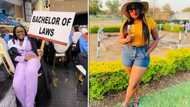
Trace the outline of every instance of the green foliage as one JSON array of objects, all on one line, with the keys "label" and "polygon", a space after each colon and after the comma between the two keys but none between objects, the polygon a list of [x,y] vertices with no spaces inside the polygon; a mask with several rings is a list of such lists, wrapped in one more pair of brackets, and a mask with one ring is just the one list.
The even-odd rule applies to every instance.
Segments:
[{"label": "green foliage", "polygon": [[113,61],[111,62],[91,62],[90,69],[89,67],[90,73],[90,75],[101,73],[103,73],[114,72],[123,70],[121,61]]},{"label": "green foliage", "polygon": [[104,27],[103,31],[104,29],[104,32],[119,32],[120,31],[120,27],[118,26],[106,26],[108,27]]},{"label": "green foliage", "polygon": [[107,0],[106,4],[109,9],[109,14],[116,15],[117,15],[119,8],[118,10],[119,6],[119,1],[117,0]]},{"label": "green foliage", "polygon": [[[119,32],[120,30],[120,26],[106,26],[103,28],[104,32]],[[93,33],[97,33],[99,28],[98,26],[94,26],[90,28],[90,32]]]},{"label": "green foliage", "polygon": [[[162,30],[172,32],[180,32],[181,31],[182,32],[183,31],[183,27],[179,24],[177,24],[165,23],[164,25],[163,23]],[[119,32],[120,30],[120,28],[121,24],[117,24],[119,25],[108,26],[104,26],[104,32]],[[90,32],[93,33],[97,33],[97,32],[99,28],[98,26],[94,26],[90,27]],[[157,28],[159,29],[159,24],[157,24]]]},{"label": "green foliage", "polygon": [[[103,99],[103,95],[104,96],[109,93],[115,93],[121,90],[123,90],[127,88],[128,82],[128,77],[123,68],[122,69],[122,65],[121,61],[114,61],[110,62],[91,62],[90,65],[90,77],[89,82],[90,94],[90,98],[93,99]],[[163,76],[172,75],[180,71],[190,71],[190,49],[179,49],[175,50],[171,50],[166,52],[166,56],[165,58],[157,57],[151,57],[151,61],[147,71],[145,73],[142,79],[142,83],[148,83],[152,80],[158,80]]]},{"label": "green foliage", "polygon": [[95,15],[99,13],[100,11],[99,7],[98,6],[99,0],[91,0],[89,1],[90,3],[89,10],[89,14],[94,14]]},{"label": "green foliage", "polygon": [[98,26],[93,26],[95,27],[90,28],[90,32],[93,33],[97,33],[97,32],[99,28]]},{"label": "green foliage", "polygon": [[173,32],[178,32],[183,31],[183,29],[181,25],[179,24],[175,24],[165,23],[163,26],[163,30]]},{"label": "green foliage", "polygon": [[167,51],[167,55],[168,57],[167,58],[171,60],[173,60],[173,64],[175,64],[172,66],[176,66],[175,69],[182,71],[188,70],[189,72],[190,65],[189,67],[190,63],[189,64],[190,60],[190,56],[189,53],[190,55],[190,50],[186,48],[182,48],[184,49],[179,49],[175,51]]},{"label": "green foliage", "polygon": [[103,95],[114,92],[122,91],[120,90],[126,89],[127,85],[128,77],[123,71],[118,71],[111,73],[112,72],[103,73],[99,73],[95,75],[91,75],[90,78],[90,82],[89,87],[91,87],[90,90],[90,97],[93,99],[103,99]]},{"label": "green foliage", "polygon": [[148,70],[146,71],[142,79],[143,84],[144,83],[147,83],[152,79],[154,78],[154,80],[158,80],[160,77],[160,73],[159,73],[163,66],[164,60],[162,58],[158,57],[152,57],[151,60]]}]

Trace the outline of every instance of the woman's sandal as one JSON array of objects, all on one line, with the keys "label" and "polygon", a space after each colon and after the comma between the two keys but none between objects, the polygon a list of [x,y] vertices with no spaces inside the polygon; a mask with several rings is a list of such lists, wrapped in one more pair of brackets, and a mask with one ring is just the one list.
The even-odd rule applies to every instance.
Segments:
[{"label": "woman's sandal", "polygon": [[138,107],[139,103],[139,101],[140,97],[136,97],[135,99],[134,97],[133,107]]}]

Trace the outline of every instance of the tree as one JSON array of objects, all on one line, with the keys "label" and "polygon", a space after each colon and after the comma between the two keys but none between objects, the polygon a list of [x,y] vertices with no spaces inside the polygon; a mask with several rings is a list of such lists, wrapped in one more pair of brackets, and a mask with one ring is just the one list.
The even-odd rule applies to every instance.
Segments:
[{"label": "tree", "polygon": [[111,14],[116,15],[118,12],[119,4],[119,0],[107,0],[106,5],[109,9],[109,14]]},{"label": "tree", "polygon": [[173,15],[174,14],[174,10],[173,12],[169,4],[165,4],[163,7],[163,12],[164,12],[168,14],[169,14],[169,16]]},{"label": "tree", "polygon": [[100,12],[100,10],[98,6],[99,0],[90,0],[90,2],[89,13],[95,15]]},{"label": "tree", "polygon": [[160,19],[161,13],[161,12],[160,8],[156,7],[150,7],[148,12],[147,15],[152,17],[156,20]]},{"label": "tree", "polygon": [[188,8],[185,8],[181,11],[184,12],[190,12],[190,7],[186,7]]}]

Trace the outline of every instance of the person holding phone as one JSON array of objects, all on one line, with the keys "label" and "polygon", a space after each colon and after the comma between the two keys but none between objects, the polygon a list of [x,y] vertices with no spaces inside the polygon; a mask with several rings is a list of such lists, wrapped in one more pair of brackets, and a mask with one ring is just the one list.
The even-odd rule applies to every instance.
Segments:
[{"label": "person holding phone", "polygon": [[[122,57],[123,63],[125,67],[125,71],[128,73],[129,79],[127,91],[125,97],[125,99],[122,105],[124,107],[128,107],[129,105],[130,100],[134,95],[134,104],[133,102],[134,107],[137,107],[138,105],[139,98],[136,94],[140,80],[143,75],[146,71],[150,61],[150,57],[149,56],[153,50],[157,47],[159,40],[159,38],[157,30],[155,21],[150,17],[145,16],[145,14],[148,10],[148,2],[143,2],[139,0],[127,0],[122,6],[121,11],[122,15],[126,16],[127,20],[125,21],[121,27],[120,32],[119,41],[123,46],[122,53]],[[150,44],[150,35],[152,35],[153,40]]]}]

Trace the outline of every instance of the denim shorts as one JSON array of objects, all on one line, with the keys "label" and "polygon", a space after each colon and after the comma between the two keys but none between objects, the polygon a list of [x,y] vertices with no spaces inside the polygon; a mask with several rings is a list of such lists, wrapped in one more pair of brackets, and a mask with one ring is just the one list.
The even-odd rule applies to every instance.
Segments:
[{"label": "denim shorts", "polygon": [[122,60],[124,65],[128,67],[132,67],[134,65],[141,67],[147,68],[149,64],[150,60],[150,58],[148,54],[147,53],[147,46],[137,47],[133,46],[125,45],[122,50]]}]

